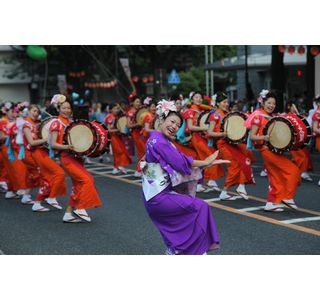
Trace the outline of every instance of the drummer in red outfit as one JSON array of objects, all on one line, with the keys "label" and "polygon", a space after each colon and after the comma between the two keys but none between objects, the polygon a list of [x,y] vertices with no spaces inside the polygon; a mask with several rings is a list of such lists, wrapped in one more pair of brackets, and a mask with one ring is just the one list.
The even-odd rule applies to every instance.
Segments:
[{"label": "drummer in red outfit", "polygon": [[[301,173],[301,178],[307,181],[308,181],[312,182],[313,180],[310,176],[309,171],[313,170],[312,169],[312,163],[310,154],[310,150],[308,147],[304,146],[303,148],[292,150],[290,152],[292,157],[292,161],[297,165]],[[286,106],[286,111],[288,115],[299,115],[299,113],[295,105],[292,101],[289,101]]]},{"label": "drummer in red outfit", "polygon": [[118,103],[114,103],[109,106],[110,113],[105,117],[105,123],[111,136],[111,144],[114,161],[114,168],[111,174],[117,174],[121,172],[125,174],[127,173],[124,167],[130,165],[132,161],[123,141],[116,126],[116,124],[120,110],[120,107]]},{"label": "drummer in red outfit", "polygon": [[221,123],[228,113],[229,111],[229,102],[226,94],[222,92],[218,92],[216,95],[216,102],[218,109],[209,116],[209,121],[210,123],[208,131],[208,135],[213,138],[216,142],[217,147],[225,160],[231,161],[231,163],[227,165],[227,173],[223,189],[219,197],[222,200],[234,200],[235,198],[227,193],[227,190],[232,186],[238,185],[236,191],[243,199],[249,199],[245,187],[246,184],[255,184],[251,165],[251,161],[247,154],[247,150],[245,146],[243,147],[239,145],[229,143],[223,138],[228,136],[226,131],[221,132]]},{"label": "drummer in red outfit", "polygon": [[50,131],[48,140],[53,149],[57,150],[60,155],[61,166],[72,179],[72,190],[67,208],[63,218],[63,222],[70,223],[75,223],[80,222],[83,220],[87,222],[92,222],[86,210],[90,208],[96,208],[101,206],[101,201],[95,186],[94,178],[92,176],[85,168],[83,159],[75,157],[69,150],[73,150],[74,148],[72,144],[63,144],[64,129],[71,123],[72,107],[71,102],[63,95],[53,95],[51,103],[56,106],[59,114],[58,118],[51,123],[49,130]]},{"label": "drummer in red outfit", "polygon": [[[320,96],[317,96],[314,101],[317,106],[317,108],[315,112],[312,117],[312,129],[313,133],[315,136],[315,146],[317,151],[320,152]],[[319,179],[318,185],[320,186],[320,181]]]},{"label": "drummer in red outfit", "polygon": [[50,158],[47,150],[42,146],[48,140],[45,138],[39,139],[38,136],[38,122],[37,122],[40,111],[39,107],[35,104],[31,104],[28,109],[28,117],[24,120],[26,121],[23,127],[24,141],[26,152],[26,157],[31,157],[39,169],[40,173],[40,187],[32,208],[33,211],[40,212],[48,211],[50,210],[42,205],[44,200],[48,204],[56,209],[61,210],[62,208],[56,198],[66,194],[66,184],[64,170],[59,166],[55,160]]},{"label": "drummer in red outfit", "polygon": [[142,122],[142,129],[140,133],[143,138],[145,143],[146,143],[149,137],[151,131],[155,130],[154,129],[153,125],[155,117],[156,109],[156,101],[154,100],[150,97],[146,97],[144,100],[143,104],[147,107],[148,111],[144,116]]}]

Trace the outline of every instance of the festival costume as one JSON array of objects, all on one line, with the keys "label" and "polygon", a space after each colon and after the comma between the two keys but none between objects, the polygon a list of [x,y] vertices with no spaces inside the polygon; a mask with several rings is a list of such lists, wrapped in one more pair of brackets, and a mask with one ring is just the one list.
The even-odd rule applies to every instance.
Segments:
[{"label": "festival costume", "polygon": [[[318,130],[320,127],[320,109],[319,109],[313,114],[312,118],[312,122],[318,121]],[[318,152],[320,152],[320,135],[316,135],[315,138],[315,147]]]},{"label": "festival costume", "polygon": [[143,179],[142,183],[144,194],[145,206],[148,213],[153,222],[160,232],[164,241],[170,253],[177,254],[203,254],[218,247],[219,239],[214,219],[212,215],[211,210],[207,203],[199,199],[194,196],[195,189],[192,189],[192,195],[177,193],[173,187],[174,178],[176,178],[177,174],[181,177],[192,177],[188,180],[193,180],[192,186],[195,187],[201,173],[198,168],[193,169],[191,165],[194,158],[186,156],[177,150],[171,142],[161,133],[153,130],[147,143],[146,159],[147,165],[143,170]]},{"label": "festival costume", "polygon": [[[191,145],[195,150],[200,160],[204,160],[213,153],[217,150],[213,147],[209,147],[207,139],[203,138],[199,132],[192,132]],[[220,165],[214,165],[204,170],[204,180],[216,180],[219,178],[224,176],[224,168]],[[183,114],[183,119],[192,119],[192,124],[196,126],[196,122],[198,115],[202,110],[196,105],[192,105],[191,108],[186,110]],[[186,126],[186,132],[190,134],[190,129]]]},{"label": "festival costume", "polygon": [[[41,178],[40,183],[40,187],[36,199],[38,201],[42,201],[47,198],[56,198],[65,195],[67,190],[66,186],[65,175],[63,170],[54,160],[49,157],[47,150],[39,146],[33,147],[29,145],[25,137],[24,136],[24,141],[27,155],[30,154],[33,160],[40,169]],[[38,140],[37,125],[31,118],[27,118],[23,128],[29,128],[31,132],[33,140]]]},{"label": "festival costume", "polygon": [[[231,161],[227,166],[227,173],[224,186],[228,188],[229,187],[240,184],[255,184],[254,180],[253,175],[250,157],[248,157],[248,152],[245,147],[241,147],[240,145],[234,145],[227,142],[222,138],[217,138],[216,141],[217,147],[224,159]],[[221,128],[221,123],[222,119],[227,115],[222,109],[218,109],[213,113],[209,116],[209,122],[215,122],[215,127],[213,128],[213,132],[219,133]]]},{"label": "festival costume", "polygon": [[[295,196],[297,188],[300,182],[300,172],[297,166],[290,160],[285,156],[281,154],[275,153],[270,150],[264,145],[262,141],[254,142],[253,143],[260,152],[264,161],[264,165],[267,171],[269,183],[270,184],[268,192],[268,202],[279,203],[283,200],[288,199],[293,199]],[[259,127],[257,135],[263,135],[263,128],[267,122],[272,116],[262,109],[257,110],[250,121],[250,126],[255,125]]]},{"label": "festival costume", "polygon": [[[115,132],[110,132],[111,138],[111,144],[114,160],[114,166],[115,168],[122,167],[130,165],[132,161],[131,160],[128,150],[127,150],[123,141],[120,135]],[[115,129],[116,119],[116,118],[113,114],[109,114],[105,119],[105,124],[110,125],[112,129]]]},{"label": "festival costume", "polygon": [[[74,208],[79,209],[85,209],[97,207],[101,207],[101,201],[98,194],[92,175],[84,168],[84,164],[82,158],[77,158],[67,151],[64,150],[60,151],[60,157],[61,165],[67,174],[71,177],[72,181],[72,191],[70,196],[68,205]],[[71,121],[59,115],[58,119],[53,121],[50,126],[49,131],[57,131],[58,135],[56,143],[63,144],[63,136],[65,127],[71,123]]]},{"label": "festival costume", "polygon": [[[145,142],[143,138],[140,134],[141,130],[141,126],[134,128],[131,129],[131,135],[137,150],[138,161],[139,160],[145,155]],[[134,117],[137,110],[133,107],[131,107],[127,112],[126,114],[128,119],[128,123],[131,124],[135,123]]]}]

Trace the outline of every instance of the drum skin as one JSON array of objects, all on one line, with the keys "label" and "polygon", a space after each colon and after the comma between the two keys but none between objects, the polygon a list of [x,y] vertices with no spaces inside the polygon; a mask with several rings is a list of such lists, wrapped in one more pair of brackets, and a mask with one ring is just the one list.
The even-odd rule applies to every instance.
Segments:
[{"label": "drum skin", "polygon": [[56,115],[45,119],[40,122],[38,130],[38,135],[40,139],[44,139],[43,138],[47,139],[49,134],[49,129],[52,122],[53,121],[57,119]]},{"label": "drum skin", "polygon": [[270,137],[269,141],[265,143],[271,151],[282,154],[284,152],[292,150],[297,150],[302,148],[307,145],[311,137],[311,129],[304,117],[298,115],[288,114],[283,114],[283,115],[274,117],[269,120],[266,124],[263,130],[263,135],[269,135]]},{"label": "drum skin", "polygon": [[116,126],[120,133],[123,134],[127,135],[129,133],[129,129],[127,127],[127,117],[125,116],[123,116],[119,118],[116,123]]},{"label": "drum skin", "polygon": [[80,157],[86,156],[89,157],[97,157],[101,155],[108,150],[108,146],[110,141],[106,127],[101,123],[97,121],[90,122],[82,119],[79,119],[69,124],[65,129],[64,136],[64,142],[70,144],[74,146],[74,150],[72,150],[75,156]]},{"label": "drum skin", "polygon": [[230,112],[222,119],[221,124],[220,131],[225,133],[226,131],[227,135],[225,138],[226,141],[231,144],[239,144],[245,142],[247,138],[249,130],[246,128],[244,124],[247,117],[244,113],[240,112]]},{"label": "drum skin", "polygon": [[140,107],[136,112],[134,118],[137,124],[139,124],[141,127],[143,124],[143,120],[145,116],[145,114],[149,112],[149,110],[144,106]]}]

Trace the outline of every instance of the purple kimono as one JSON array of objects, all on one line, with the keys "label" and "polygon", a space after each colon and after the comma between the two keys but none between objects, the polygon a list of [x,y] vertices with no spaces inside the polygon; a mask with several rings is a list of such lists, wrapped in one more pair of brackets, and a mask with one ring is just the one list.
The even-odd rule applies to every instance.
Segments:
[{"label": "purple kimono", "polygon": [[[173,254],[184,254],[199,255],[218,248],[219,238],[213,216],[207,203],[202,200],[187,194],[180,194],[175,192],[171,184],[148,201],[144,201],[146,209],[151,219],[160,232],[167,247],[169,252]],[[182,174],[191,174],[191,169],[192,157],[186,156],[179,151],[161,132],[153,131],[148,139],[146,151],[146,163],[159,163],[162,169],[170,174],[174,170]]]}]

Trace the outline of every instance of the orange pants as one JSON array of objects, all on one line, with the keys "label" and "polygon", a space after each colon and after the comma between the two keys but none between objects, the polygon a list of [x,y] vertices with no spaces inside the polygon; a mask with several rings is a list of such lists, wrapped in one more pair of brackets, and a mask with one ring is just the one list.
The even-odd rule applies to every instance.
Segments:
[{"label": "orange pants", "polygon": [[60,161],[61,159],[61,164],[66,173],[71,177],[72,181],[72,191],[70,196],[68,205],[74,208],[79,209],[85,209],[99,207],[101,206],[101,201],[94,183],[94,179],[90,173],[84,168],[82,160],[76,158],[65,152],[62,151]]},{"label": "orange pants", "polygon": [[316,136],[315,139],[315,147],[318,152],[320,152],[320,136]]},{"label": "orange pants", "polygon": [[270,202],[279,203],[285,199],[293,199],[295,196],[297,188],[300,182],[300,171],[296,165],[284,155],[277,154],[271,151],[267,147],[263,147],[259,150],[264,160],[264,164],[267,170],[269,183],[268,200]]},{"label": "orange pants", "polygon": [[41,182],[41,187],[37,196],[37,200],[41,201],[48,197],[55,198],[66,194],[67,189],[66,187],[65,174],[63,170],[54,160],[50,158],[46,150],[42,148],[35,148],[31,153],[32,157],[39,167],[41,176],[45,180]]},{"label": "orange pants", "polygon": [[145,155],[146,147],[146,141],[140,133],[141,129],[133,129],[131,133],[132,137],[133,140],[137,150],[138,160],[139,160]]},{"label": "orange pants", "polygon": [[16,191],[22,189],[26,189],[27,187],[27,169],[23,162],[19,160],[9,161],[8,154],[8,150],[7,146],[3,145],[1,147],[1,151],[2,155],[4,168],[6,169],[7,176],[8,182],[8,190],[11,191]]},{"label": "orange pants", "polygon": [[292,159],[293,163],[298,167],[301,173],[303,172],[310,171],[313,169],[310,155],[310,151],[309,148],[305,147],[305,148],[297,150],[293,150],[291,151]]},{"label": "orange pants", "polygon": [[114,167],[117,168],[120,166],[123,167],[131,164],[132,161],[123,141],[122,141],[121,137],[115,134],[112,134],[111,137],[111,143],[114,160]]},{"label": "orange pants", "polygon": [[173,141],[173,143],[179,151],[188,156],[194,157],[192,158],[195,159],[199,159],[196,151],[191,147],[193,146],[185,145],[181,144],[176,141]]},{"label": "orange pants", "polygon": [[[227,173],[224,186],[228,187],[240,184],[244,184],[249,183],[249,181],[247,177],[243,171],[241,166],[238,160],[234,155],[234,153],[231,153],[227,148],[222,145],[224,144],[219,142],[218,140],[217,145],[219,150],[223,157],[223,159],[228,160],[231,162],[225,166],[227,166]],[[233,147],[233,148],[235,152],[239,152],[245,156],[250,160],[246,147],[242,147],[239,145],[229,145],[229,147]],[[251,171],[251,175],[252,173],[252,169],[250,169]]]},{"label": "orange pants", "polygon": [[[200,160],[203,160],[215,152],[215,148],[207,146],[207,142],[208,141],[203,138],[197,133],[192,133],[191,143],[197,154]],[[225,175],[225,173],[222,165],[214,165],[204,170],[204,179],[207,180],[215,180]]]},{"label": "orange pants", "polygon": [[[3,160],[3,156],[0,150],[0,182],[7,182],[8,178],[7,180],[7,172],[5,168]],[[1,148],[1,144],[0,146]]]},{"label": "orange pants", "polygon": [[27,150],[25,152],[25,158],[22,160],[26,167],[28,172],[27,177],[27,187],[30,189],[32,189],[40,186],[40,174],[38,166],[32,156],[31,151]]}]

